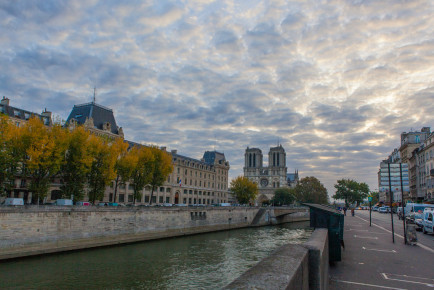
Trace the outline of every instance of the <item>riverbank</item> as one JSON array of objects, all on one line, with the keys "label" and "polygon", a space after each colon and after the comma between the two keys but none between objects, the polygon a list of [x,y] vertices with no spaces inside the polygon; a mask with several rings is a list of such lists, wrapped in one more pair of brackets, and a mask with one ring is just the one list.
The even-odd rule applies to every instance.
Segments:
[{"label": "riverbank", "polygon": [[98,247],[188,235],[255,226],[260,226],[297,221],[309,220],[308,212],[304,209],[280,209],[276,217],[275,208],[241,207],[172,207],[168,208],[148,207],[126,208],[96,207],[76,207],[35,206],[31,207],[4,207],[0,209],[0,234],[2,238],[0,242],[0,260],[36,255]]}]

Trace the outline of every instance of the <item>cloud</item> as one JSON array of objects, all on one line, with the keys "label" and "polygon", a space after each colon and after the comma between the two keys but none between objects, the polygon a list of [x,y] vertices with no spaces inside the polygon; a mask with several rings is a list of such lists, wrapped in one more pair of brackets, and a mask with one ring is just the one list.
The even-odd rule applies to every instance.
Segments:
[{"label": "cloud", "polygon": [[90,101],[97,86],[97,102],[114,110],[117,122],[130,140],[167,146],[187,156],[201,158],[204,151],[215,149],[224,152],[231,165],[231,178],[242,174],[244,151],[247,146],[260,148],[265,152],[280,141],[287,152],[289,173],[298,168],[302,176],[318,176],[332,195],[334,182],[343,177],[353,178],[368,182],[371,188],[376,188],[378,164],[400,143],[400,132],[433,124],[434,91],[432,83],[434,52],[434,31],[433,8],[424,1],[347,1],[341,0],[313,3],[302,1],[147,1],[123,2],[94,0],[90,1],[16,1],[0,3],[0,25],[5,28],[0,36],[0,80],[1,94],[11,98],[11,105],[37,112],[46,108],[66,119],[73,105]]}]

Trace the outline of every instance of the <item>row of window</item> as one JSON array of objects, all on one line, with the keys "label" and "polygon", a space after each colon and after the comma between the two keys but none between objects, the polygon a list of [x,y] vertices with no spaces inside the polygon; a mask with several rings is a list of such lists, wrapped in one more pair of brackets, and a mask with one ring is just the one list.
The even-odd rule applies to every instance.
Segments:
[{"label": "row of window", "polygon": [[[214,199],[204,198],[186,198],[186,197],[182,199],[182,200],[184,204],[213,204],[215,200]],[[152,203],[157,203],[157,197],[158,199],[158,203],[173,203],[180,202],[174,199],[176,198],[172,198],[168,196],[164,197],[162,196],[156,197],[158,196],[152,196]],[[130,203],[134,201],[133,195],[129,195],[125,196],[125,194],[120,194],[118,195],[118,199],[116,202],[122,203],[126,202],[130,202]],[[135,201],[139,203],[143,202],[148,203],[150,202],[150,197],[149,195],[145,195],[141,200],[137,200]],[[109,193],[109,202],[115,202],[113,199],[113,193]],[[216,203],[224,203],[227,201],[224,199],[216,199]],[[127,201],[126,199],[127,196]]]}]

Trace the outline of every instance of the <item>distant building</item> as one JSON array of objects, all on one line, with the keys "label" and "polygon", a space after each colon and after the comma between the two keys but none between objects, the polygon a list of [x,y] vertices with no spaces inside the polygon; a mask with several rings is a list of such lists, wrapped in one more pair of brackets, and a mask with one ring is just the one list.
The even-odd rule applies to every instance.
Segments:
[{"label": "distant building", "polygon": [[[10,105],[10,99],[3,96],[0,103],[0,113],[5,114],[13,124],[19,127],[23,126],[32,116],[35,116],[41,120],[46,126],[52,126],[52,113],[45,109],[41,114],[39,114],[23,109],[11,106]],[[23,198],[25,203],[31,202],[31,192],[29,192],[28,187],[30,183],[30,179],[20,174],[15,177],[14,184],[12,191],[6,193],[6,197]],[[51,190],[55,190],[57,188],[51,188]]]},{"label": "distant building", "polygon": [[298,171],[293,175],[288,176],[286,164],[286,153],[281,144],[279,146],[270,148],[268,155],[268,166],[263,166],[263,155],[261,150],[257,148],[251,148],[247,147],[245,151],[245,155],[244,176],[257,184],[259,189],[259,194],[257,198],[257,202],[260,203],[271,200],[274,195],[274,191],[278,188],[292,186],[298,182]]},{"label": "distant building", "polygon": [[380,168],[378,174],[379,196],[379,201],[391,206],[390,201],[390,194],[392,194],[392,202],[401,205],[402,200],[402,196],[404,196],[404,200],[406,200],[409,194],[410,189],[409,184],[409,169],[407,163],[391,163],[387,161],[389,160],[385,160],[380,163]]},{"label": "distant building", "polygon": [[14,124],[18,127],[22,126],[25,123],[33,116],[37,117],[42,121],[44,125],[49,126],[53,125],[52,118],[52,113],[45,109],[41,114],[39,114],[22,109],[10,106],[10,99],[4,96],[0,103],[0,113],[7,115]]},{"label": "distant building", "polygon": [[[172,157],[173,171],[167,178],[166,182],[154,191],[152,203],[157,204],[167,203],[174,204],[203,204],[208,205],[216,203],[223,203],[228,202],[228,174],[230,166],[223,153],[215,151],[206,151],[200,160],[177,154],[177,150],[172,150],[170,153]],[[133,186],[128,182],[119,187],[116,200],[114,200],[114,189],[113,184],[106,189],[104,200],[110,202],[129,203],[133,203]],[[141,200],[136,200],[136,203],[149,203],[151,198],[151,187],[148,186],[143,189]],[[167,150],[163,146],[161,150]]]},{"label": "distant building", "polygon": [[99,136],[106,136],[113,139],[118,138],[124,138],[124,135],[122,127],[118,127],[113,113],[113,110],[98,104],[91,102],[74,106],[66,122],[67,126],[72,129],[78,125],[82,125],[88,130],[92,133]]}]

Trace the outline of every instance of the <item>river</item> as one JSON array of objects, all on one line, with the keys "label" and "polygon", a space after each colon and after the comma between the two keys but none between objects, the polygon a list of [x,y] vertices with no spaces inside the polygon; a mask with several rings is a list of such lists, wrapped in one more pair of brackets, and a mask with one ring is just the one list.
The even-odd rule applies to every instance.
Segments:
[{"label": "river", "polygon": [[51,255],[13,260],[0,263],[0,289],[219,289],[228,284],[269,254],[278,247],[287,243],[301,243],[307,240],[313,230],[308,228],[310,222],[299,222],[276,226],[241,229],[160,240],[73,252],[59,253]]}]

